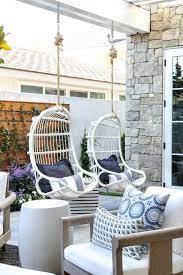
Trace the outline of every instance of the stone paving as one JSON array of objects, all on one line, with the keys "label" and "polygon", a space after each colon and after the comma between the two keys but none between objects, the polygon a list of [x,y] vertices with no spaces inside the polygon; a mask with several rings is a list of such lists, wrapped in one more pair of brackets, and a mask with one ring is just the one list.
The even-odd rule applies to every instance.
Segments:
[{"label": "stone paving", "polygon": [[[11,215],[11,240],[8,242],[7,249],[4,253],[0,251],[0,262],[6,264],[20,266],[20,262],[18,250],[18,227],[20,215],[20,212],[12,212]],[[73,241],[74,243],[79,242],[87,242],[89,239],[90,234],[89,227],[88,225],[81,225],[83,226],[78,226],[74,227],[73,236]],[[118,209],[121,199],[121,197],[110,196],[106,196],[102,195],[104,196],[100,196],[99,203],[100,205],[108,210],[111,210]]]},{"label": "stone paving", "polygon": [[[20,266],[20,261],[19,257],[18,246],[7,245],[6,250],[6,251],[1,252],[0,250],[0,263],[11,265],[18,266]],[[0,274],[3,275],[5,274]]]},{"label": "stone paving", "polygon": [[[11,215],[11,239],[8,243],[8,244],[18,246],[18,228],[20,212],[12,212]],[[99,205],[100,205],[108,210],[111,210],[118,209],[121,199],[121,197],[111,196],[105,196],[101,195],[99,201]],[[74,231],[74,242],[81,241],[79,242],[84,242],[88,240],[89,234],[89,228],[86,224],[86,226],[77,226]]]}]

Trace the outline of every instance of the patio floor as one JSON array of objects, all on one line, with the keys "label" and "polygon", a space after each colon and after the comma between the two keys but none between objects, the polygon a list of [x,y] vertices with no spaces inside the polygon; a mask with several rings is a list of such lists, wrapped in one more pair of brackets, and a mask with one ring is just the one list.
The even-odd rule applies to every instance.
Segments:
[{"label": "patio floor", "polygon": [[[99,205],[103,207],[108,210],[114,210],[119,208],[120,200],[121,202],[121,197],[112,196],[108,196],[100,195],[99,201]],[[18,228],[20,212],[12,212],[11,215],[11,239],[8,243],[8,244],[18,246]],[[89,234],[89,226],[85,225],[83,226],[79,226],[75,227],[74,234],[74,242],[76,242],[79,240],[80,242],[84,242],[87,241]]]}]

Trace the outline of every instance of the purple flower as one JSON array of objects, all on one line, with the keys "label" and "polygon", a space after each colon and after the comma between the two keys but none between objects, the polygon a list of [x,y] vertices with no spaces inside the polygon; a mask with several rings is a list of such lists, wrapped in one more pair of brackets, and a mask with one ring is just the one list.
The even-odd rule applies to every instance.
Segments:
[{"label": "purple flower", "polygon": [[27,164],[27,165],[21,167],[17,166],[17,165],[10,168],[10,180],[14,179],[15,178],[19,178],[28,176],[32,177],[32,176],[31,172],[32,168],[31,164]]}]

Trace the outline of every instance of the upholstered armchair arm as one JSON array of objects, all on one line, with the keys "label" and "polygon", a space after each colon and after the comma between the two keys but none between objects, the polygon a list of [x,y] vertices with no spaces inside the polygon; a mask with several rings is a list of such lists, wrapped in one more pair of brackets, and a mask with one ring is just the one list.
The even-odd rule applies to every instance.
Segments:
[{"label": "upholstered armchair arm", "polygon": [[63,217],[61,219],[61,229],[63,236],[63,249],[69,245],[69,228],[73,226],[80,225],[89,224],[90,226],[90,237],[91,235],[93,226],[94,214],[94,213],[90,214],[85,214],[73,216]]},{"label": "upholstered armchair arm", "polygon": [[[93,214],[85,214],[72,216],[64,217],[61,218],[61,229],[64,235],[66,236],[69,231],[69,227],[79,225],[89,224],[90,226],[90,233],[92,233],[94,217],[95,213],[91,213]],[[117,214],[117,210],[112,210],[114,211],[109,211],[113,214]]]},{"label": "upholstered armchair arm", "polygon": [[[62,235],[61,244],[61,258],[62,264],[64,261],[64,250],[71,242],[69,234],[70,232],[70,227],[78,225],[90,224],[90,239],[91,239],[93,228],[93,224],[95,212],[91,214],[87,214],[77,215],[73,216],[63,217],[60,219],[61,231],[61,237]],[[117,210],[114,210],[110,212],[117,215]],[[64,266],[64,265],[65,264],[61,265]],[[62,272],[64,272],[63,269]]]},{"label": "upholstered armchair arm", "polygon": [[149,244],[149,265],[148,269],[149,271],[149,275],[172,275],[172,240],[178,238],[183,237],[183,226],[179,227],[174,227],[152,231],[149,231],[120,236],[114,236],[112,242],[113,266],[113,275],[123,275],[122,260],[122,248],[128,246],[136,245],[141,244]]},{"label": "upholstered armchair arm", "polygon": [[1,212],[9,207],[10,207],[10,206],[16,199],[16,197],[15,193],[8,191],[8,195],[4,200],[0,202],[0,212]]},{"label": "upholstered armchair arm", "polygon": [[61,244],[61,274],[65,274],[64,269],[64,250],[68,245],[72,243],[70,233],[70,227],[78,225],[90,224],[90,238],[91,236],[92,231],[94,216],[94,214],[82,214],[84,215],[79,215],[73,216],[63,217],[60,219],[61,231],[61,237],[62,235]]},{"label": "upholstered armchair arm", "polygon": [[[3,212],[3,235],[6,240],[10,239],[10,205],[15,201],[16,197],[15,193],[8,191],[7,190],[6,197],[3,201],[0,202],[0,212]],[[1,246],[1,241],[0,244]]]}]

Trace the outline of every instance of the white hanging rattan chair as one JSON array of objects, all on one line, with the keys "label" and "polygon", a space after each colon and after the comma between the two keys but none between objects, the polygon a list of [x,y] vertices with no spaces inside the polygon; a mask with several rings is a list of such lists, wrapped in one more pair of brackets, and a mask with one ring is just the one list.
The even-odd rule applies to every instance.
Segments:
[{"label": "white hanging rattan chair", "polygon": [[[80,166],[77,160],[74,148],[72,136],[71,125],[71,121],[70,114],[67,109],[62,106],[56,106],[48,109],[42,112],[38,117],[34,118],[30,129],[29,138],[29,153],[32,166],[36,181],[36,188],[39,194],[53,198],[61,199],[62,198],[75,198],[83,195],[92,191],[98,184],[98,179],[97,175],[87,171],[83,170]],[[69,160],[75,173],[81,172],[85,180],[84,183],[84,191],[78,191],[70,187],[60,178],[51,177],[47,176],[41,172],[39,168],[39,164],[48,165],[52,165],[64,159]],[[43,192],[41,189],[39,184],[41,179],[45,179],[52,183],[59,185],[59,189],[48,192]]]},{"label": "white hanging rattan chair", "polygon": [[[99,177],[99,185],[105,187],[109,187],[114,185],[123,185],[125,188],[127,184],[131,184],[137,186],[142,186],[146,180],[146,176],[144,172],[140,170],[134,169],[128,166],[124,159],[122,155],[121,138],[121,125],[120,120],[114,111],[114,59],[117,58],[117,52],[113,45],[114,42],[119,41],[118,39],[116,40],[113,39],[113,23],[112,21],[111,36],[109,40],[112,45],[109,53],[111,66],[111,112],[101,117],[96,121],[91,122],[90,125],[87,138],[88,151],[88,155],[90,160],[91,166],[91,171],[97,173]],[[111,170],[104,168],[101,164],[101,160],[108,158],[114,154],[119,166],[119,172],[115,172]],[[108,184],[102,182],[101,177],[103,173],[107,173],[112,180],[107,183]]]},{"label": "white hanging rattan chair", "polygon": [[[122,153],[121,138],[121,123],[119,118],[113,113],[109,113],[99,118],[97,121],[95,121],[90,123],[87,139],[88,147],[88,155],[90,160],[91,166],[91,171],[97,173],[99,177],[99,185],[105,187],[109,187],[114,185],[122,185],[126,186],[127,184],[131,184],[136,186],[140,186],[144,184],[146,177],[144,171],[139,170],[131,168],[127,164],[124,160]],[[111,157],[109,156],[114,155],[117,157],[118,163],[121,168],[121,173],[113,172],[113,171],[103,168],[99,162],[100,160]],[[116,181],[111,182],[106,185],[100,180],[100,176],[104,173],[109,173],[107,174],[116,176]],[[127,170],[133,175],[137,178],[131,181],[125,173],[121,174],[125,170]],[[118,177],[119,175],[123,175],[123,177]]]}]

